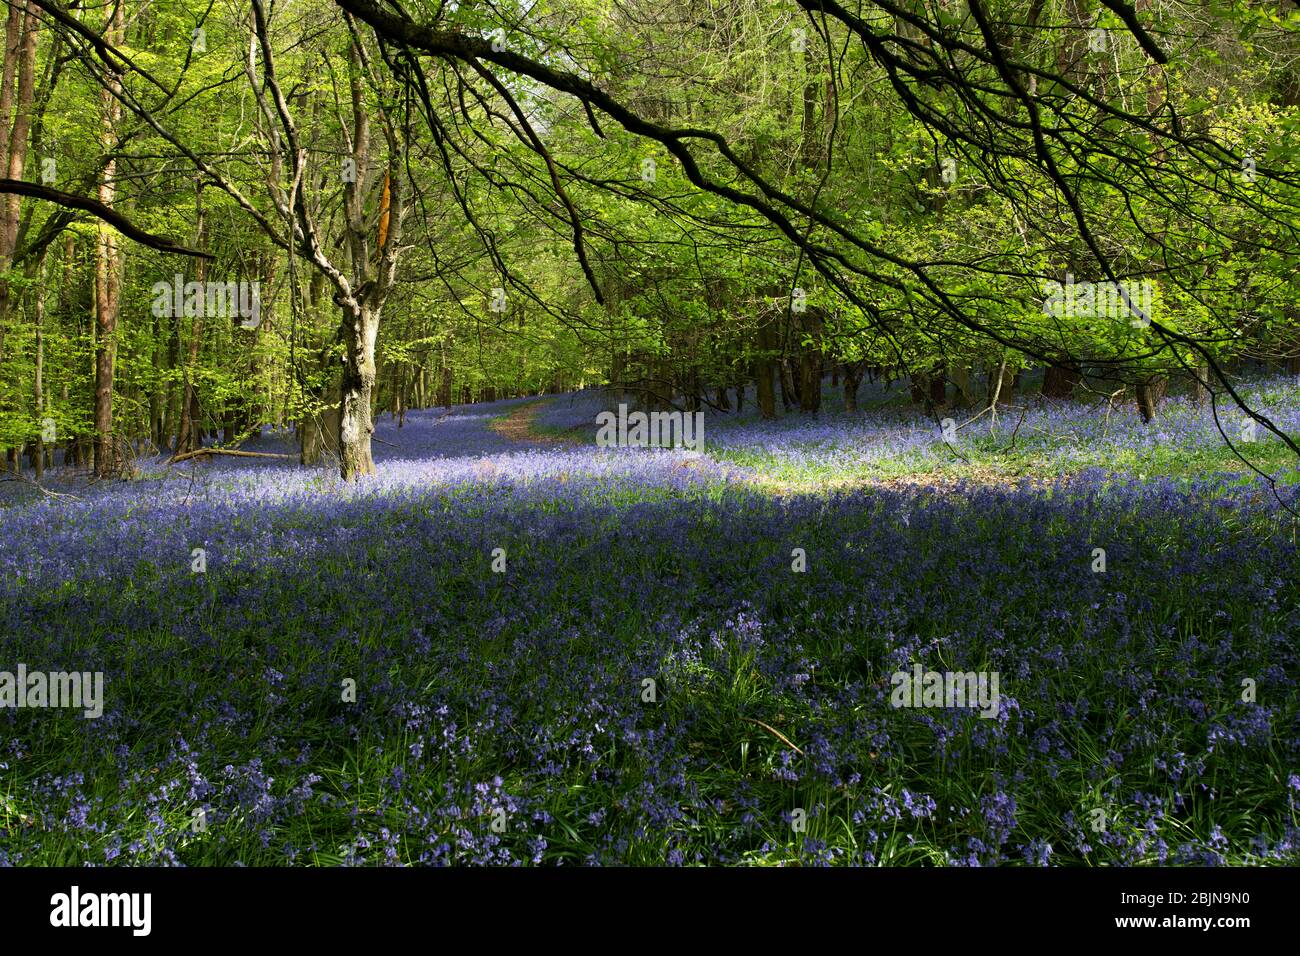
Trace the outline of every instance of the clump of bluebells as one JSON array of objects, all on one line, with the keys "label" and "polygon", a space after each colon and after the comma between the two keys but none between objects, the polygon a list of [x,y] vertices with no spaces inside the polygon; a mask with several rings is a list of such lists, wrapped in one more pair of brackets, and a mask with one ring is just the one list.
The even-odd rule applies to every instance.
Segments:
[{"label": "clump of bluebells", "polygon": [[[587,865],[592,864],[996,865],[1296,863],[1300,856],[1300,649],[1294,638],[1300,588],[1293,520],[1258,482],[1138,480],[1089,469],[1053,482],[770,495],[750,467],[671,451],[512,443],[488,426],[519,403],[409,414],[404,428],[381,424],[377,478],[356,486],[282,464],[220,462],[75,490],[80,500],[13,498],[0,515],[0,669],[104,671],[104,716],[57,710],[0,710],[0,862],[19,864]],[[918,665],[929,671],[997,672],[1000,698],[993,718],[962,707],[894,707],[891,678]],[[590,396],[544,413],[548,428],[573,429],[596,405]]]},{"label": "clump of bluebells", "polygon": [[[1141,475],[1198,476],[1210,471],[1251,472],[1228,444],[1263,471],[1280,475],[1282,483],[1293,484],[1297,476],[1293,455],[1277,435],[1251,421],[1226,395],[1200,405],[1189,396],[1170,396],[1152,423],[1143,424],[1136,406],[1105,401],[1048,401],[1031,394],[1005,394],[995,415],[974,408],[937,411],[930,415],[906,402],[904,386],[879,383],[861,388],[860,402],[872,410],[851,416],[843,413],[841,396],[827,385],[823,395],[823,412],[816,417],[787,412],[771,422],[759,420],[752,400],[740,415],[708,411],[705,431],[712,453],[724,461],[759,468],[771,475],[810,482],[859,477],[901,477],[921,472],[960,476],[991,471],[1056,477],[1095,467],[1126,470]],[[1262,412],[1288,435],[1300,434],[1300,391],[1293,377],[1239,382],[1237,389],[1252,409]]]}]

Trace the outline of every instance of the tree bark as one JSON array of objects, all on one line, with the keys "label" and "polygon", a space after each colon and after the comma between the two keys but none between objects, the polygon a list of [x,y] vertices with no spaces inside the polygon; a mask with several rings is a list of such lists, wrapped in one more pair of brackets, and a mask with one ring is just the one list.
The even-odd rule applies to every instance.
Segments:
[{"label": "tree bark", "polygon": [[1210,370],[1208,365],[1201,364],[1197,366],[1195,370],[1195,400],[1198,407],[1202,407],[1207,404],[1210,398],[1209,384],[1210,378]]},{"label": "tree bark", "polygon": [[[122,467],[113,436],[113,387],[116,351],[116,333],[120,293],[120,254],[116,232],[102,221],[98,226],[94,288],[95,312],[97,337],[95,359],[96,376],[94,418],[94,473],[101,478],[116,474]],[[122,107],[114,92],[121,94],[120,80],[110,78],[100,97],[102,125],[101,144],[106,154],[116,148],[116,128],[121,120]],[[116,199],[116,159],[109,159],[102,172],[98,189],[98,201],[109,208]],[[105,32],[106,41],[113,44],[122,42],[123,5],[115,4]]]},{"label": "tree bark", "polygon": [[931,373],[929,380],[929,408],[934,409],[943,409],[947,407],[947,390],[946,367],[941,361]]},{"label": "tree bark", "polygon": [[[34,87],[36,20],[24,1],[14,0],[7,11],[3,60],[0,64],[0,118],[4,124],[0,128],[0,169],[9,179],[21,179],[29,143]],[[6,276],[10,269],[17,242],[21,196],[9,192],[0,198],[0,361],[3,361],[5,336],[11,308],[11,289]],[[8,449],[7,459],[15,471],[20,471],[19,449]]]},{"label": "tree bark", "polygon": [[1060,399],[1067,399],[1071,397],[1074,389],[1080,379],[1080,372],[1077,365],[1069,362],[1051,363],[1045,370],[1041,392],[1045,398]]},{"label": "tree bark", "polygon": [[790,367],[790,363],[783,355],[778,362],[779,370],[779,380],[783,409],[788,412],[799,404],[799,399],[796,382]]},{"label": "tree bark", "polygon": [[754,376],[756,380],[756,396],[761,418],[770,420],[775,418],[774,360],[772,354],[775,347],[773,328],[769,317],[761,317],[756,339],[757,354],[754,360]]},{"label": "tree bark", "polygon": [[375,473],[371,449],[371,438],[374,428],[371,418],[371,395],[375,382],[375,344],[378,328],[378,317],[372,309],[364,305],[344,319],[346,357],[341,383],[339,442],[341,477],[349,481]]},{"label": "tree bark", "polygon": [[1157,416],[1158,407],[1163,398],[1167,388],[1167,379],[1158,376],[1137,384],[1136,388],[1139,410],[1144,423],[1151,423]]},{"label": "tree bark", "polygon": [[977,401],[972,382],[972,369],[968,366],[956,365],[949,368],[949,376],[956,387],[955,404],[961,408],[968,408],[974,405]]},{"label": "tree bark", "polygon": [[44,364],[45,278],[45,266],[46,254],[42,250],[36,262],[37,283],[34,292],[35,360],[33,397],[35,410],[40,426],[35,443],[34,467],[35,477],[39,481],[44,475],[46,449],[45,442],[44,420],[47,414],[43,380]]},{"label": "tree bark", "polygon": [[816,413],[820,410],[821,400],[821,382],[823,362],[822,345],[823,323],[819,309],[810,308],[802,314],[802,323],[804,331],[808,333],[810,341],[801,348],[799,359],[800,376],[799,389],[799,403],[801,412]]},{"label": "tree bark", "polygon": [[[179,430],[176,446],[177,453],[191,452],[200,446],[195,411],[197,407],[197,393],[195,385],[195,378],[204,326],[202,305],[191,317],[187,357],[184,373],[184,380]],[[202,199],[203,182],[196,183],[195,198],[196,220],[195,237],[196,247],[203,249],[206,243],[206,217]],[[199,258],[195,264],[195,279],[201,291],[206,281],[207,261]]]},{"label": "tree bark", "polygon": [[859,411],[857,394],[865,371],[866,363],[862,360],[845,363],[843,369],[843,385],[844,407],[846,413],[855,414]]}]

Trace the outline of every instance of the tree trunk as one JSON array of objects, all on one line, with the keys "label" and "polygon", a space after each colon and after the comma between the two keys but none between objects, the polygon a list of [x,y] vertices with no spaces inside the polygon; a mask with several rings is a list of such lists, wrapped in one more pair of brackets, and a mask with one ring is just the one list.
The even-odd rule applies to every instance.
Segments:
[{"label": "tree trunk", "polygon": [[[195,378],[204,326],[204,308],[200,305],[191,317],[187,359],[185,370],[180,424],[176,447],[177,454],[193,451],[201,446],[196,418],[197,398]],[[201,180],[196,186],[195,200],[196,206],[196,247],[203,250],[206,239],[206,218],[202,198],[203,184]],[[199,283],[200,294],[202,297],[207,271],[207,260],[197,259],[195,265],[195,281]]]},{"label": "tree trunk", "polygon": [[972,371],[970,367],[957,365],[949,368],[949,375],[956,388],[955,403],[957,407],[964,408],[972,407],[977,401],[972,381]]},{"label": "tree trunk", "polygon": [[800,406],[801,411],[809,413],[816,413],[820,410],[821,396],[821,358],[820,353],[804,352],[800,359],[800,384],[799,388]]},{"label": "tree trunk", "polygon": [[[0,66],[0,117],[4,118],[0,132],[0,172],[12,179],[22,179],[29,142],[34,87],[33,80],[37,21],[26,3],[15,0],[8,5],[3,62]],[[5,336],[11,305],[11,290],[7,276],[17,244],[21,196],[11,193],[0,197],[0,361],[3,361]],[[7,459],[15,472],[20,470],[19,449],[8,449]]]},{"label": "tree trunk", "polygon": [[624,385],[624,379],[627,367],[627,353],[621,350],[614,349],[611,362],[610,389],[611,403],[616,406],[626,400]]},{"label": "tree trunk", "polygon": [[1210,380],[1210,370],[1208,365],[1198,365],[1195,370],[1195,400],[1198,407],[1202,407],[1207,404],[1210,398],[1209,384]]},{"label": "tree trunk", "polygon": [[1080,372],[1078,366],[1069,362],[1051,363],[1045,370],[1041,392],[1044,398],[1059,399],[1067,399],[1071,397],[1074,389],[1080,379]]},{"label": "tree trunk", "polygon": [[45,261],[46,255],[43,250],[36,262],[37,283],[34,291],[35,359],[33,399],[37,417],[40,421],[40,426],[35,443],[34,468],[35,476],[38,481],[43,477],[45,464],[45,421],[47,411],[43,388],[44,353],[45,287]]},{"label": "tree trunk", "polygon": [[863,360],[844,363],[843,374],[843,386],[844,408],[846,413],[855,414],[859,411],[857,394],[865,371],[866,364]]},{"label": "tree trunk", "polygon": [[[104,223],[98,225],[94,287],[97,340],[95,358],[96,375],[94,417],[95,442],[94,451],[94,470],[97,477],[107,477],[120,471],[120,463],[113,435],[113,384],[115,368],[116,336],[120,291],[120,265],[117,232]],[[116,147],[116,128],[121,120],[122,107],[114,93],[120,93],[120,81],[112,78],[100,97],[102,123],[101,144],[105,152],[111,154]],[[112,206],[116,197],[116,159],[110,159],[104,167],[98,189],[98,200],[106,206]],[[105,34],[108,43],[121,43],[123,16],[122,4],[114,6]]]},{"label": "tree trunk", "polygon": [[757,354],[754,360],[754,376],[756,380],[756,397],[761,418],[769,420],[776,418],[775,401],[773,351],[775,347],[773,330],[770,320],[765,319],[760,322],[757,332]]},{"label": "tree trunk", "polygon": [[1163,398],[1167,388],[1167,379],[1160,377],[1155,377],[1144,382],[1139,383],[1136,388],[1138,406],[1144,423],[1150,423],[1156,418],[1158,407]]},{"label": "tree trunk", "polygon": [[800,403],[795,378],[791,370],[790,362],[783,356],[779,361],[779,379],[783,409],[788,412]]},{"label": "tree trunk", "polygon": [[448,360],[444,353],[438,393],[437,404],[450,411],[453,403],[453,373]]},{"label": "tree trunk", "polygon": [[820,410],[821,400],[821,382],[824,358],[822,350],[823,324],[822,314],[820,308],[810,308],[800,314],[802,330],[807,333],[808,341],[802,345],[799,355],[799,375],[798,392],[800,411],[807,413],[815,413]]},{"label": "tree trunk", "polygon": [[300,464],[310,466],[318,465],[325,454],[336,454],[338,449],[339,415],[339,386],[335,379],[332,383],[314,390],[309,395],[312,404],[304,414],[299,424]]},{"label": "tree trunk", "polygon": [[[33,11],[23,2],[16,0],[8,5],[3,62],[0,68],[0,114],[4,125],[0,127],[0,173],[11,179],[22,180],[30,142],[37,29],[38,24]],[[17,244],[22,197],[13,192],[0,197],[0,277],[8,273]],[[3,343],[11,306],[11,288],[6,278],[0,278],[0,358],[3,358]]]},{"label": "tree trunk", "polygon": [[306,413],[299,424],[300,463],[305,466],[313,466],[319,464],[323,451],[322,429],[320,415],[315,413]]},{"label": "tree trunk", "polygon": [[341,386],[339,445],[341,476],[348,481],[374,474],[375,469],[371,451],[371,439],[374,429],[371,417],[371,395],[375,382],[375,344],[378,328],[378,317],[367,303],[360,303],[357,310],[345,318],[345,336],[346,356]]},{"label": "tree trunk", "polygon": [[909,375],[909,397],[912,404],[919,405],[923,403],[928,392],[928,377],[926,373],[922,372],[911,372]]},{"label": "tree trunk", "polygon": [[941,362],[932,372],[929,378],[929,384],[928,407],[932,409],[942,409],[947,407],[947,393],[946,366]]}]

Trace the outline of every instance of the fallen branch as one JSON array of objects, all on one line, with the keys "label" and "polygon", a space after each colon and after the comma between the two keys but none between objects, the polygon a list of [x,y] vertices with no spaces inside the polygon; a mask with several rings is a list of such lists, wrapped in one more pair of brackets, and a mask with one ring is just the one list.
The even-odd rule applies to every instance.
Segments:
[{"label": "fallen branch", "polygon": [[173,456],[166,464],[174,464],[205,455],[221,455],[239,457],[281,459],[288,459],[297,460],[300,456],[291,454],[259,453],[229,449],[209,448],[203,448],[197,450]]},{"label": "fallen branch", "polygon": [[61,492],[57,492],[46,488],[38,482],[28,478],[24,475],[20,473],[16,474],[5,472],[0,474],[0,478],[9,481],[19,481],[33,487],[45,495],[57,499],[82,500],[77,496],[69,493]]}]

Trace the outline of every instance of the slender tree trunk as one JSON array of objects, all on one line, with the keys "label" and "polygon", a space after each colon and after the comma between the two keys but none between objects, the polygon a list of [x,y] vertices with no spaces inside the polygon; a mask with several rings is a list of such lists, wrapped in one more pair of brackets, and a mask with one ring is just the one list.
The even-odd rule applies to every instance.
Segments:
[{"label": "slender tree trunk", "polygon": [[783,409],[788,412],[799,404],[799,399],[796,381],[791,369],[790,363],[785,357],[781,357],[778,362],[779,372],[779,380]]},{"label": "slender tree trunk", "polygon": [[909,393],[911,402],[916,405],[921,405],[925,403],[930,389],[929,372],[915,371],[909,374]]},{"label": "slender tree trunk", "polygon": [[[7,9],[3,60],[0,64],[0,168],[8,178],[22,179],[29,142],[34,84],[36,25],[33,13],[23,0],[12,0]],[[21,197],[11,193],[0,197],[0,363],[4,356],[4,343],[11,310],[11,291],[7,276],[16,247]],[[8,449],[7,459],[15,471],[20,470],[19,449]]]},{"label": "slender tree trunk", "polygon": [[997,369],[990,372],[989,379],[989,407],[991,422],[995,423],[997,415],[997,405],[1008,376],[1006,355],[1004,353]]},{"label": "slender tree trunk", "polygon": [[33,399],[37,418],[41,423],[35,443],[34,470],[37,481],[43,477],[46,451],[45,440],[45,421],[47,414],[43,380],[44,364],[44,343],[45,301],[45,265],[46,255],[43,250],[37,259],[36,264],[37,280],[34,295],[35,359]]},{"label": "slender tree trunk", "polygon": [[[196,412],[198,401],[195,381],[204,326],[204,308],[201,304],[190,318],[190,331],[185,369],[180,423],[176,447],[178,453],[195,451],[201,446],[200,433]],[[203,250],[206,241],[206,213],[202,198],[203,182],[196,183],[195,198],[196,220],[195,232],[197,249]],[[204,285],[207,273],[207,260],[197,259],[195,265],[195,280],[199,285],[201,299],[205,301]]]},{"label": "slender tree trunk", "polygon": [[1208,365],[1201,364],[1197,366],[1195,370],[1195,397],[1196,403],[1200,408],[1207,404],[1210,398],[1209,381],[1210,383],[1210,370]]},{"label": "slender tree trunk", "polygon": [[[102,478],[117,473],[121,468],[113,433],[113,390],[116,350],[116,336],[120,291],[120,256],[117,233],[105,223],[99,223],[98,231],[94,292],[97,331],[94,427],[95,432],[94,463],[95,476]],[[120,93],[120,81],[112,78],[100,98],[102,124],[101,147],[109,154],[116,148],[116,128],[121,120],[122,107],[114,93]],[[110,159],[104,167],[98,189],[98,200],[106,206],[112,206],[116,198],[116,159]],[[122,4],[115,4],[104,36],[110,44],[121,43],[123,16]]]},{"label": "slender tree trunk", "polygon": [[[149,428],[150,440],[156,448],[161,449],[167,445],[167,436],[163,429],[165,417],[164,411],[167,397],[167,390],[164,382],[157,382],[151,390],[149,397]],[[167,321],[165,316],[156,316],[152,328],[154,369],[161,370],[168,368],[166,360],[166,346],[168,335]]]},{"label": "slender tree trunk", "polygon": [[858,392],[865,369],[865,361],[852,361],[844,364],[843,371],[843,385],[844,407],[846,413],[855,414],[859,411],[858,400]]},{"label": "slender tree trunk", "polygon": [[799,358],[800,380],[798,390],[800,410],[806,413],[815,413],[820,410],[821,400],[821,384],[823,357],[821,344],[823,324],[819,310],[809,308],[802,316],[804,330],[809,333],[811,341],[802,347]]},{"label": "slender tree trunk", "polygon": [[947,407],[947,391],[946,364],[941,361],[932,371],[929,377],[929,385],[928,406],[933,409],[942,409]]},{"label": "slender tree trunk", "polygon": [[773,354],[776,345],[773,325],[770,319],[765,316],[760,321],[756,336],[757,355],[754,361],[754,376],[756,380],[756,396],[761,418],[770,420],[776,418],[775,403],[774,375],[776,363]]}]

